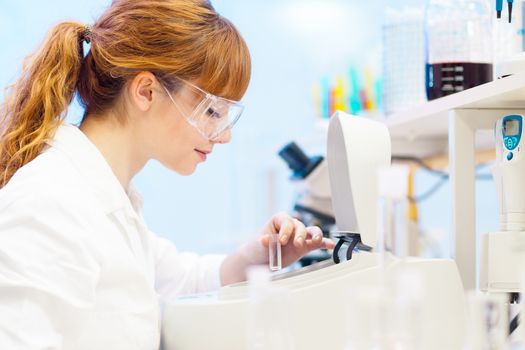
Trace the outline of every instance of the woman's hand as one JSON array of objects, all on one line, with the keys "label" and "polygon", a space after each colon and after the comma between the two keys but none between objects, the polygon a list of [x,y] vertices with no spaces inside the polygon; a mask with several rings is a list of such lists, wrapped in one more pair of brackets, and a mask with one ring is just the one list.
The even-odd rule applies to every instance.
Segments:
[{"label": "woman's hand", "polygon": [[278,234],[281,245],[282,263],[283,267],[291,264],[310,252],[321,248],[328,249],[333,249],[336,245],[331,239],[323,238],[323,234],[320,228],[316,226],[305,227],[303,223],[284,212],[275,215],[270,219],[263,229],[261,235],[247,246],[251,264],[267,264],[269,260],[268,248],[270,235]]},{"label": "woman's hand", "polygon": [[283,267],[290,265],[311,251],[322,248],[331,249],[335,248],[335,243],[331,239],[323,238],[323,234],[320,228],[316,226],[305,227],[303,223],[286,213],[282,212],[273,216],[264,227],[260,236],[254,239],[241,247],[238,251],[226,258],[222,264],[220,272],[221,280],[221,284],[225,285],[246,280],[246,268],[251,265],[269,264],[269,250],[268,248],[270,235],[278,234],[281,245],[282,263]]}]

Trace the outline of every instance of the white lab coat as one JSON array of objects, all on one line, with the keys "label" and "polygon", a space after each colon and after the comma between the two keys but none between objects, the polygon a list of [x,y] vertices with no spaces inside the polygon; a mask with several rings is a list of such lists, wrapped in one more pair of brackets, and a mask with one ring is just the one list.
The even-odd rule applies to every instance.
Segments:
[{"label": "white lab coat", "polygon": [[47,149],[34,160],[19,170],[0,192],[0,349],[44,349],[107,350],[158,349],[160,332],[159,299],[170,298],[186,293],[210,291],[219,287],[219,267],[224,256],[212,255],[200,257],[190,253],[179,253],[170,241],[157,237],[149,231],[138,213],[140,202],[138,195],[133,191],[125,192],[100,152],[76,126],[63,124]]}]

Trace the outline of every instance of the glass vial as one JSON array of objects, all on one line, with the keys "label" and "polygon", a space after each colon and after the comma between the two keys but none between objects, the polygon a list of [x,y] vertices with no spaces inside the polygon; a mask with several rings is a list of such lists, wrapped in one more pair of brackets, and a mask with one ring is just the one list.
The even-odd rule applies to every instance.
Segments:
[{"label": "glass vial", "polygon": [[270,234],[269,239],[269,267],[271,271],[277,271],[282,269],[282,268],[281,245],[278,234]]}]

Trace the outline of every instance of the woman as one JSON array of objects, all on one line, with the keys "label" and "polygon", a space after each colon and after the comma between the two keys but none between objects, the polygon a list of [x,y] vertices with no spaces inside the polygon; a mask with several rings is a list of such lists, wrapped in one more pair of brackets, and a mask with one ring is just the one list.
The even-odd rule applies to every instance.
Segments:
[{"label": "woman", "polygon": [[[181,174],[189,176],[217,145],[229,142],[232,128],[243,109],[237,102],[246,90],[250,75],[250,58],[246,44],[230,22],[216,13],[207,0],[115,0],[92,27],[73,22],[64,22],[54,27],[40,49],[28,59],[20,77],[9,89],[1,109],[0,172],[0,342],[2,349],[156,349],[159,345],[159,302],[187,293],[204,292],[244,279],[246,266],[268,263],[268,236],[279,233],[283,249],[283,265],[290,264],[311,250],[333,247],[317,227],[307,227],[283,212],[272,217],[259,236],[229,256],[201,256],[178,252],[173,244],[152,234],[138,213],[141,201],[129,183],[150,158]],[[63,123],[63,115],[76,92],[86,111],[79,128]],[[90,50],[84,58],[83,41],[90,43]]]}]

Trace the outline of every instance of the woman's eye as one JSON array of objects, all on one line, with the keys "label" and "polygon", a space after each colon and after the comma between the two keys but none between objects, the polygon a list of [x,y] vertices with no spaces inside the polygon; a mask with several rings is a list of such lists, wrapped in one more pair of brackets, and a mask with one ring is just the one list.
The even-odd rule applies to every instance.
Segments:
[{"label": "woman's eye", "polygon": [[211,118],[218,118],[216,119],[220,118],[219,112],[218,114],[213,108],[208,108],[207,113]]}]

